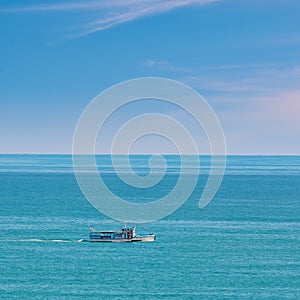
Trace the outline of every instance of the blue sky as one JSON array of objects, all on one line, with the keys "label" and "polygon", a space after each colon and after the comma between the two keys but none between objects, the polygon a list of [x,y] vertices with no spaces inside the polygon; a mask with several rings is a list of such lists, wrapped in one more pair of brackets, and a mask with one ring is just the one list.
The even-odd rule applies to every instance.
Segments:
[{"label": "blue sky", "polygon": [[[0,92],[1,109],[0,128],[1,153],[71,153],[73,134],[78,119],[85,106],[98,94],[106,88],[121,81],[144,76],[159,76],[181,81],[195,89],[206,98],[217,114],[223,127],[229,154],[299,154],[300,146],[300,3],[296,1],[219,0],[139,1],[134,0],[66,1],[1,0],[0,5]],[[155,142],[154,136],[138,142],[134,152],[169,152],[165,142]],[[143,112],[168,109],[147,103],[143,106],[131,107],[123,111],[123,118]],[[191,121],[190,130],[201,145],[203,137]],[[108,143],[105,138],[99,141],[99,152],[108,152]],[[106,138],[113,130],[115,125],[107,126]],[[182,122],[189,123],[185,114],[180,115]]]}]

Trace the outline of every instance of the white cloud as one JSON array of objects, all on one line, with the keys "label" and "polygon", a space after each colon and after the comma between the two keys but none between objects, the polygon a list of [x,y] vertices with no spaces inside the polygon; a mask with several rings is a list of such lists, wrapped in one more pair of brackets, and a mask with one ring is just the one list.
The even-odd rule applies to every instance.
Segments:
[{"label": "white cloud", "polygon": [[138,2],[135,0],[123,0],[125,1],[117,0],[101,0],[99,1],[83,1],[63,2],[57,3],[53,4],[53,3],[22,6],[16,6],[12,7],[2,8],[1,11],[11,12],[30,11],[34,12],[35,11],[39,12],[46,11],[62,11],[85,10],[98,10],[118,8],[127,7]]},{"label": "white cloud", "polygon": [[0,9],[0,12],[44,12],[67,11],[72,11],[76,10],[83,11],[99,12],[99,17],[94,21],[84,25],[84,30],[78,35],[85,35],[93,32],[105,30],[113,26],[143,17],[165,12],[178,8],[183,7],[207,4],[220,1],[221,0],[142,0],[144,1],[136,0],[104,0],[100,1],[87,1],[65,2],[54,4],[44,4],[31,6],[19,7],[18,6],[5,8]]},{"label": "white cloud", "polygon": [[241,64],[206,66],[183,67],[177,66],[170,62],[165,60],[153,60],[149,59],[142,63],[141,65],[156,72],[161,76],[165,76],[165,72],[173,72],[173,77],[200,91],[208,90],[208,91],[228,93],[261,93],[266,94],[274,91],[291,90],[298,88],[300,84],[300,66],[296,65],[288,66],[270,64],[266,63],[256,64]]},{"label": "white cloud", "polygon": [[185,72],[189,70],[190,69],[176,66],[169,62],[164,60],[154,60],[150,59],[141,63],[140,65],[144,67],[153,69],[154,70],[160,70],[170,72],[168,71],[177,72]]}]

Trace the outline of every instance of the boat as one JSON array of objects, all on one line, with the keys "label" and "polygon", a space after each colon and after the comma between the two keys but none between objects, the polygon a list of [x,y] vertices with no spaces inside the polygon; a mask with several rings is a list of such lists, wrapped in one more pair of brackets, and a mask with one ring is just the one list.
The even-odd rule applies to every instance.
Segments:
[{"label": "boat", "polygon": [[120,230],[98,231],[92,228],[90,228],[89,239],[90,237],[90,242],[151,242],[155,241],[156,237],[153,233],[151,233],[147,235],[137,235],[135,231],[136,227],[126,228],[126,226]]}]

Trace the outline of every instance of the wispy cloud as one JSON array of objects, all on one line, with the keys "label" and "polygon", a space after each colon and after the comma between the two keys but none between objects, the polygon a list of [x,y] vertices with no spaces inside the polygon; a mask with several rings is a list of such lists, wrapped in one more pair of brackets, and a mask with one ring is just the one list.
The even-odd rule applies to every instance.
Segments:
[{"label": "wispy cloud", "polygon": [[30,12],[57,11],[63,11],[86,10],[97,10],[127,7],[138,1],[134,0],[129,0],[125,1],[115,0],[110,1],[108,0],[100,0],[96,1],[73,1],[72,3],[68,2],[62,2],[53,4],[53,3],[22,6],[12,6],[4,8],[2,7],[1,11],[12,12],[17,12],[26,11]]},{"label": "wispy cloud", "polygon": [[67,12],[76,11],[88,11],[99,13],[99,17],[93,21],[88,23],[82,24],[82,31],[77,35],[84,35],[98,31],[105,30],[116,25],[134,20],[143,17],[166,12],[177,8],[190,6],[203,5],[215,2],[219,2],[221,0],[142,0],[144,1],[136,0],[101,0],[97,1],[86,1],[64,2],[53,4],[49,3],[30,6],[30,5],[22,7],[16,6],[4,8],[0,9],[0,12],[54,12],[63,11]]},{"label": "wispy cloud", "polygon": [[208,66],[196,66],[181,68],[165,60],[147,60],[141,65],[162,76],[171,71],[173,78],[183,82],[194,88],[206,97],[209,102],[217,112],[225,132],[229,153],[238,154],[263,154],[272,154],[281,153],[292,154],[299,153],[299,143],[297,138],[300,133],[300,122],[299,118],[300,108],[300,65],[285,65],[265,63],[255,64],[240,64]]},{"label": "wispy cloud", "polygon": [[164,60],[155,60],[149,59],[140,64],[143,66],[160,75],[164,76],[171,72],[173,77],[199,90],[206,90],[215,92],[230,93],[267,93],[275,91],[292,90],[298,87],[300,83],[300,65],[285,65],[265,63],[255,64],[225,64],[202,66],[201,65],[189,67],[176,66],[171,62]]},{"label": "wispy cloud", "polygon": [[165,60],[157,60],[149,59],[147,60],[142,62],[139,64],[143,67],[151,69],[155,71],[155,70],[159,70],[169,72],[180,72],[178,73],[187,72],[191,70],[188,68],[176,66],[170,62]]}]

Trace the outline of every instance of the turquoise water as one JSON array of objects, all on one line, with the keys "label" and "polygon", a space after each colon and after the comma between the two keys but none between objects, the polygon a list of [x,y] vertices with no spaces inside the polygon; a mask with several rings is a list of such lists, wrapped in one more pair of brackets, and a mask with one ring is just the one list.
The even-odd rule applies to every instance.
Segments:
[{"label": "turquoise water", "polygon": [[[0,155],[0,298],[7,299],[197,299],[300,299],[300,157],[252,156],[230,156],[222,185],[214,200],[203,210],[198,209],[199,196],[207,178],[210,162],[208,157],[201,158],[200,179],[196,189],[188,201],[172,215],[154,223],[138,225],[137,231],[143,233],[154,231],[158,237],[156,243],[136,243],[108,244],[87,242],[89,225],[99,229],[118,229],[122,224],[108,218],[93,208],[80,192],[72,170],[71,156],[66,155]],[[98,156],[99,168],[105,182],[130,201],[142,201],[142,197],[152,200],[170,190],[178,178],[179,158],[175,156],[167,156],[168,168],[164,180],[150,192],[126,189],[114,174],[108,156]],[[147,156],[134,156],[130,159],[134,169],[142,175],[148,172]]]}]

